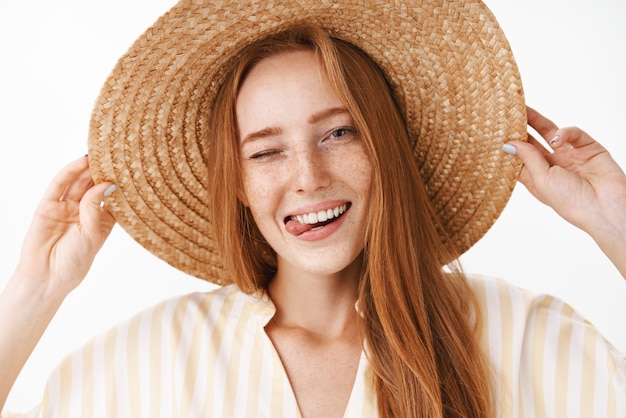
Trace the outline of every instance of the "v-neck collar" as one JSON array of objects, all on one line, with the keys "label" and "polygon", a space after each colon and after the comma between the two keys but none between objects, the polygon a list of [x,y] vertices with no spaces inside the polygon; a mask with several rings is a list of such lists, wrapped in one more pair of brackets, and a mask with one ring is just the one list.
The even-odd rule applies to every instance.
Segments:
[{"label": "v-neck collar", "polygon": [[[369,364],[366,353],[362,350],[360,355],[359,362],[349,398],[342,418],[351,418],[374,417],[378,416],[374,384],[374,379],[373,372]],[[276,307],[266,292],[261,290],[249,295],[250,308],[252,312],[257,318],[257,322],[263,335],[267,350],[271,352],[273,362],[280,371],[281,376],[289,389],[289,393],[283,393],[283,396],[288,396],[290,401],[297,407],[297,417],[303,417],[299,409],[293,388],[287,374],[283,363],[271,339],[266,333],[265,326],[269,323],[276,313]]]}]

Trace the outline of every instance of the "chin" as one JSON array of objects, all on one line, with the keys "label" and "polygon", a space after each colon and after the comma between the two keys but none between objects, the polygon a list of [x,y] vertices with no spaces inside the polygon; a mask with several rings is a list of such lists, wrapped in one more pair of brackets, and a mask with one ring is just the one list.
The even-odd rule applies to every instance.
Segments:
[{"label": "chin", "polygon": [[360,253],[352,257],[337,257],[335,252],[335,256],[319,255],[309,258],[295,267],[303,272],[316,275],[325,276],[330,276],[340,274],[360,274],[362,263],[362,257]]}]

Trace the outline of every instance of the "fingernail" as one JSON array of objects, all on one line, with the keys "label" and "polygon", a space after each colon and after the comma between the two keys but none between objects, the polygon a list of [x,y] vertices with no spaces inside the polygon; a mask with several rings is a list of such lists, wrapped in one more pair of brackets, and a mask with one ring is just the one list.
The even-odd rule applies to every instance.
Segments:
[{"label": "fingernail", "polygon": [[511,144],[504,144],[502,147],[502,151],[508,154],[515,155],[517,154],[517,150],[515,146]]},{"label": "fingernail", "polygon": [[557,136],[556,136],[549,141],[549,142],[551,145],[559,141],[560,138],[558,134]]},{"label": "fingernail", "polygon": [[111,195],[117,188],[117,186],[113,184],[114,185],[111,185],[105,189],[104,194],[103,192],[104,197],[107,197]]}]

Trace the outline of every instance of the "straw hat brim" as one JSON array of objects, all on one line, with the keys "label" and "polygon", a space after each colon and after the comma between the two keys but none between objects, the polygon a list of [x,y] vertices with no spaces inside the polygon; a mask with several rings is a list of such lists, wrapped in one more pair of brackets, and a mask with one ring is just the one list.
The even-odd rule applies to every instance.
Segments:
[{"label": "straw hat brim", "polygon": [[223,285],[231,282],[225,273],[211,233],[213,223],[221,220],[207,209],[207,179],[212,156],[207,154],[207,115],[222,79],[242,48],[252,40],[277,33],[297,23],[310,22],[324,27],[331,35],[354,44],[369,54],[387,74],[406,120],[426,188],[448,239],[463,253],[479,240],[498,218],[511,194],[521,166],[517,159],[500,151],[503,142],[526,138],[526,112],[520,76],[508,43],[493,14],[480,1],[419,1],[391,2],[375,0],[292,0],[253,2],[230,0],[211,2],[182,0],[158,20],[123,54],[102,88],[91,116],[88,150],[90,165],[95,182],[111,181],[119,188],[105,203],[120,225],[141,245],[171,265],[191,275]]}]

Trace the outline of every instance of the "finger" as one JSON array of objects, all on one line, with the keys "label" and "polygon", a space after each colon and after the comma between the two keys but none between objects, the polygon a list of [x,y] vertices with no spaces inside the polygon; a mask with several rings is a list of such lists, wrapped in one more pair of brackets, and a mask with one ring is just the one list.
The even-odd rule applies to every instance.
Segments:
[{"label": "finger", "polygon": [[531,144],[540,151],[545,158],[549,158],[550,155],[554,152],[552,149],[548,149],[544,142],[542,141],[537,140],[531,133],[527,133],[527,142]]},{"label": "finger", "polygon": [[545,176],[550,168],[550,164],[542,152],[534,145],[530,143],[521,141],[512,141],[506,145],[514,146],[515,153],[523,163],[523,168],[520,174],[519,181],[523,184],[534,194],[536,193],[536,184],[537,180]]},{"label": "finger", "polygon": [[43,200],[52,201],[58,201],[64,198],[69,190],[69,186],[82,176],[81,182],[84,183],[85,172],[88,171],[88,163],[86,157],[82,157],[71,162],[55,175],[43,195]]},{"label": "finger", "polygon": [[80,202],[79,213],[80,224],[99,241],[103,241],[111,231],[115,223],[113,217],[107,210],[102,207],[102,201],[116,188],[110,182],[102,182],[90,188],[85,192],[83,197]]},{"label": "finger", "polygon": [[558,127],[554,122],[547,118],[531,107],[527,107],[527,116],[528,124],[543,137],[546,141],[550,142],[556,135]]},{"label": "finger", "polygon": [[581,148],[585,146],[597,143],[591,136],[579,128],[575,127],[567,127],[556,130],[554,138],[551,141],[551,146],[556,149],[565,146],[566,143],[575,148]]},{"label": "finger", "polygon": [[94,183],[89,168],[87,167],[71,182],[67,186],[63,194],[60,199],[62,201],[66,201],[79,202],[87,190],[94,185]]}]

